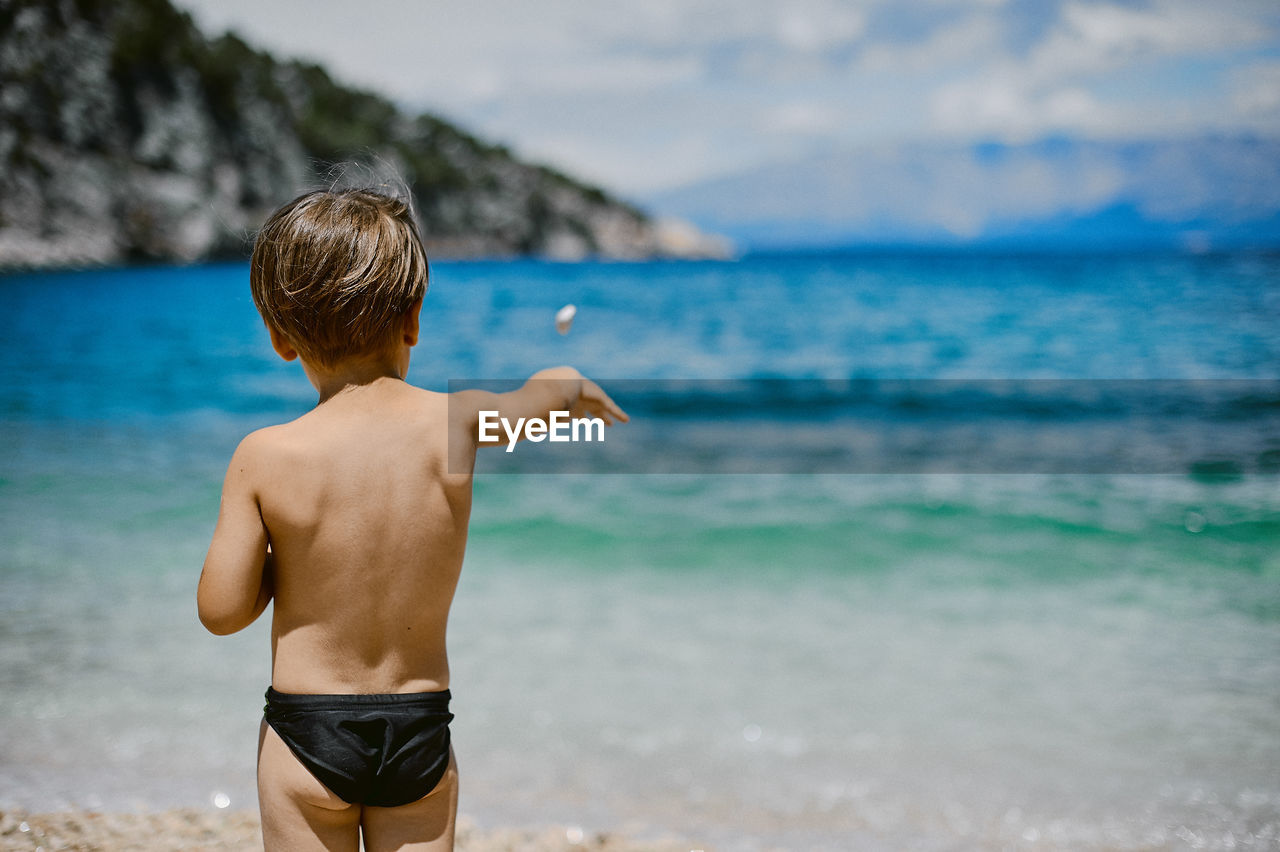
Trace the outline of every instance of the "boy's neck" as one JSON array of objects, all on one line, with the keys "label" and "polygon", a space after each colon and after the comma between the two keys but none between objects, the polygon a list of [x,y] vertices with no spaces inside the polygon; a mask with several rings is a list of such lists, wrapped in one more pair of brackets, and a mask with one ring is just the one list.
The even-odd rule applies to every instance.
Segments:
[{"label": "boy's neck", "polygon": [[404,380],[404,370],[398,365],[389,361],[377,360],[344,362],[331,368],[320,368],[304,363],[304,368],[312,384],[319,392],[320,398],[318,404],[322,404],[340,393],[370,385],[382,379]]}]

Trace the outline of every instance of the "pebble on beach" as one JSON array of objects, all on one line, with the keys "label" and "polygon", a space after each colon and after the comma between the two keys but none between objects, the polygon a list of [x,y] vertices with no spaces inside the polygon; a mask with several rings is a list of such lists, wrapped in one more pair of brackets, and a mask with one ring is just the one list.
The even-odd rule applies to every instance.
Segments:
[{"label": "pebble on beach", "polygon": [[[80,852],[206,852],[258,850],[262,848],[258,814],[245,810],[178,809],[165,811],[121,813],[80,811],[35,814],[17,810],[0,812],[0,852],[37,850]],[[460,852],[627,852],[687,852],[696,846],[675,840],[639,841],[617,835],[584,831],[580,827],[532,829],[481,829],[464,816],[457,821],[456,848]]]}]

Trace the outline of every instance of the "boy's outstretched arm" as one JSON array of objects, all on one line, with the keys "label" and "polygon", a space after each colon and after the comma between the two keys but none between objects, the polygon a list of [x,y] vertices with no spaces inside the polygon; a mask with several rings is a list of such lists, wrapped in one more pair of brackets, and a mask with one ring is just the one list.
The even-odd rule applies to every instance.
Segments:
[{"label": "boy's outstretched arm", "polygon": [[267,532],[262,521],[251,476],[254,469],[255,441],[253,434],[242,442],[233,456],[224,481],[219,517],[202,571],[197,592],[199,618],[203,625],[214,634],[223,635],[236,632],[251,624],[265,609],[273,594],[271,563]]},{"label": "boy's outstretched arm", "polygon": [[513,422],[521,418],[547,418],[551,411],[569,411],[572,417],[598,417],[610,426],[617,422],[628,422],[629,417],[596,383],[584,377],[575,368],[564,366],[539,371],[533,375],[517,390],[499,394],[474,390],[459,392],[456,397],[462,415],[462,423],[474,441],[476,437],[480,411],[497,411],[501,417]]}]

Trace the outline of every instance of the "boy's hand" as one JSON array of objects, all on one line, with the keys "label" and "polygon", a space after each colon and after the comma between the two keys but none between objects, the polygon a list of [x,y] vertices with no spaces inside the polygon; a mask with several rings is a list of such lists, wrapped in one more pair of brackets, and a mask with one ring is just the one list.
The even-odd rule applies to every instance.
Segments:
[{"label": "boy's hand", "polygon": [[569,410],[572,418],[589,417],[600,417],[608,427],[615,422],[628,422],[630,418],[596,383],[584,377],[580,377],[581,384],[577,401]]},{"label": "boy's hand", "polygon": [[[457,430],[457,438],[451,442],[450,472],[471,473],[476,450],[482,446],[510,446],[500,435],[495,439],[492,433],[481,443],[479,425],[481,413],[492,420],[494,415],[506,423],[519,424],[531,418],[546,419],[552,411],[568,411],[571,418],[598,418],[608,426],[621,422],[629,422],[629,416],[594,382],[584,377],[573,367],[557,367],[540,371],[532,376],[519,389],[498,394],[479,390],[462,390],[452,395],[450,405],[451,428]],[[523,440],[526,433],[516,425],[509,441]]]}]

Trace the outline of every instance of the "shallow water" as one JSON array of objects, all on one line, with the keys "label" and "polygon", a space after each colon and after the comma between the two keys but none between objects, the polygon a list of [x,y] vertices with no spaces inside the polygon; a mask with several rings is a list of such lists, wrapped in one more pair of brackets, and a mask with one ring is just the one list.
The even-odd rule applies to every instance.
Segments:
[{"label": "shallow water", "polygon": [[[1280,830],[1280,497],[1275,475],[493,475],[477,478],[473,533],[450,632],[463,810],[486,825],[554,822],[646,832],[673,830],[722,849],[1275,848]],[[269,668],[265,623],[228,639],[206,635],[194,617],[194,590],[229,453],[245,431],[300,414],[315,400],[296,366],[275,361],[250,302],[242,265],[0,277],[7,310],[0,325],[0,725],[0,805],[130,807],[253,802],[253,748]],[[778,258],[703,264],[437,264],[411,380],[441,389],[450,378],[518,377],[553,362],[620,379],[855,378],[1272,379],[1280,376],[1280,259],[1155,257],[1085,259],[949,257]],[[550,318],[567,301],[580,307],[572,335],[558,337]]]}]

